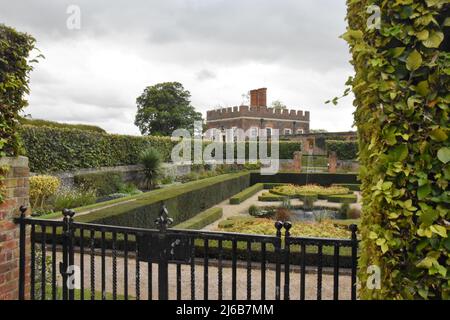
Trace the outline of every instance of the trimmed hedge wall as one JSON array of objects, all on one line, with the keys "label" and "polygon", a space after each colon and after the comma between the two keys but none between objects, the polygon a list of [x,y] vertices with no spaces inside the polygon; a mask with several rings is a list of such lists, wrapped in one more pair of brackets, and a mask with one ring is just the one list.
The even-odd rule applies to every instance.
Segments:
[{"label": "trimmed hedge wall", "polygon": [[341,160],[350,160],[357,159],[358,155],[358,142],[356,141],[347,141],[331,140],[327,140],[326,143],[326,148],[328,152],[332,151],[336,152],[337,158]]},{"label": "trimmed hedge wall", "polygon": [[191,229],[198,230],[203,228],[213,223],[219,219],[223,216],[223,209],[218,207],[213,207],[202,212],[190,219],[181,223],[176,226],[177,229]]},{"label": "trimmed hedge wall", "polygon": [[293,184],[303,185],[308,183],[309,184],[319,184],[323,186],[329,186],[336,183],[341,184],[343,183],[348,184],[357,184],[358,182],[356,174],[343,174],[335,173],[337,174],[321,173],[299,173],[281,172],[274,175],[262,175],[258,172],[251,172],[251,184],[260,183],[270,183]]},{"label": "trimmed hedge wall", "polygon": [[345,187],[351,190],[352,191],[360,191],[360,186],[362,185],[358,184],[341,184],[337,183],[339,184],[333,184],[334,186],[338,186]]},{"label": "trimmed hedge wall", "polygon": [[[100,209],[91,213],[74,217],[76,221],[112,225],[146,228],[155,228],[154,220],[158,217],[162,204],[166,204],[170,217],[174,219],[174,226],[193,217],[197,214],[230,197],[246,188],[250,185],[250,178],[249,173],[235,173],[233,174],[227,174],[157,190],[151,191],[136,197],[127,202],[120,203],[112,207]],[[104,205],[108,205],[107,201]]]},{"label": "trimmed hedge wall", "polygon": [[106,133],[106,131],[100,127],[94,125],[78,124],[74,124],[62,123],[53,121],[37,119],[22,118],[18,121],[23,125],[28,125],[40,127],[46,126],[45,127],[59,128],[76,129],[87,131],[90,131],[100,133]]},{"label": "trimmed hedge wall", "polygon": [[230,199],[230,204],[239,204],[252,196],[263,189],[264,185],[262,183],[258,183],[242,191],[231,198]]},{"label": "trimmed hedge wall", "polygon": [[[26,155],[29,159],[30,171],[40,173],[72,170],[76,169],[106,167],[137,164],[140,152],[150,146],[155,147],[161,154],[164,162],[169,162],[173,147],[179,143],[168,137],[140,136],[115,135],[72,128],[23,125],[19,131],[24,145]],[[301,149],[301,144],[297,142],[279,142],[279,159],[292,159],[294,152]],[[249,143],[246,144],[247,155],[249,148]],[[203,147],[209,144],[204,142]],[[238,149],[235,148],[235,155]]]},{"label": "trimmed hedge wall", "polygon": [[21,135],[32,172],[46,172],[72,170],[80,168],[93,168],[136,164],[141,151],[150,146],[156,148],[161,154],[165,162],[170,159],[170,152],[175,143],[169,137],[143,137],[105,134],[75,129],[42,127],[28,126],[26,125],[21,128]]}]

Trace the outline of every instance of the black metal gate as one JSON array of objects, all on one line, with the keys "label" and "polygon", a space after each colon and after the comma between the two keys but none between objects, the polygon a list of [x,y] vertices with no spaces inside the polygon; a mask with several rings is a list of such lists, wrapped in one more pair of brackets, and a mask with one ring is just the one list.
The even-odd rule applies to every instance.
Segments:
[{"label": "black metal gate", "polygon": [[[20,225],[20,281],[19,299],[61,300],[174,299],[192,300],[199,299],[255,299],[259,300],[298,299],[356,299],[356,268],[357,252],[356,225],[349,226],[353,236],[349,239],[312,238],[290,237],[291,223],[275,222],[274,236],[168,229],[172,222],[164,206],[156,223],[159,229],[143,229],[73,222],[74,211],[63,210],[64,219],[60,221],[29,218],[25,217],[26,208],[21,207],[21,217],[16,220]],[[26,245],[29,233],[31,248]],[[26,275],[30,267],[30,280]],[[323,296],[322,288],[328,296]]]}]

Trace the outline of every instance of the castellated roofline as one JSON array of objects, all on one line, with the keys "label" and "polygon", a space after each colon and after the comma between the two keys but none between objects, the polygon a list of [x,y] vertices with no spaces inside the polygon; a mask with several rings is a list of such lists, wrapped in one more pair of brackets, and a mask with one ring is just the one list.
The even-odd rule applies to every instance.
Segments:
[{"label": "castellated roofline", "polygon": [[207,111],[207,120],[216,120],[233,118],[246,117],[255,117],[273,119],[279,119],[297,121],[310,121],[310,112],[308,111],[297,110],[291,109],[276,109],[269,107],[262,106],[256,107],[252,107],[245,105],[230,107]]}]

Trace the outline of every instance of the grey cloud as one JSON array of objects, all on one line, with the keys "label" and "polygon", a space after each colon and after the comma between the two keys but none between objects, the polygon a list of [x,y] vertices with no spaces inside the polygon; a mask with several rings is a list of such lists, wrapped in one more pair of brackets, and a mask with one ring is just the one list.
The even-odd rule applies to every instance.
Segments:
[{"label": "grey cloud", "polygon": [[216,77],[215,73],[211,71],[206,69],[202,69],[196,74],[196,78],[200,81],[203,81],[212,79],[216,78]]}]

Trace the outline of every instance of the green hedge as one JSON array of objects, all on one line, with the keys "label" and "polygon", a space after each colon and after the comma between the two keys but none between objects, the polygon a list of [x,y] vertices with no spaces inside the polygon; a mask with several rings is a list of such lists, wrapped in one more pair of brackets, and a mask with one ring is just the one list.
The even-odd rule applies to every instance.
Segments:
[{"label": "green hedge", "polygon": [[230,204],[239,204],[252,196],[263,189],[264,185],[262,183],[258,183],[244,190],[230,198]]},{"label": "green hedge", "polygon": [[259,201],[271,202],[282,201],[288,198],[289,197],[278,195],[273,194],[271,193],[267,193],[269,194],[264,194],[259,196],[258,198],[258,202]]},{"label": "green hedge", "polygon": [[343,183],[345,184],[332,184],[335,186],[340,186],[345,187],[351,190],[352,191],[360,191],[360,186],[362,185],[358,184],[347,184]]},{"label": "green hedge", "polygon": [[[104,133],[82,130],[75,128],[23,125],[19,131],[24,144],[26,156],[28,156],[31,171],[40,173],[71,170],[83,168],[93,168],[137,164],[140,152],[150,146],[156,148],[161,154],[164,162],[170,160],[172,149],[179,142],[173,141],[168,137],[112,135]],[[301,149],[301,144],[297,142],[279,142],[279,159],[292,159],[294,152]],[[247,156],[250,143],[246,143]],[[208,143],[203,143],[204,148]],[[234,152],[237,153],[237,147]]]},{"label": "green hedge", "polygon": [[119,172],[98,172],[94,173],[88,173],[76,175],[74,177],[74,184],[79,187],[85,190],[96,190],[99,197],[109,195],[118,192],[123,185],[123,175]]},{"label": "green hedge", "polygon": [[331,140],[327,140],[326,143],[326,147],[328,152],[332,151],[336,152],[337,158],[341,160],[350,160],[357,159],[358,155],[358,142],[356,141],[347,141]]},{"label": "green hedge", "polygon": [[223,209],[218,207],[213,207],[202,212],[190,219],[181,223],[176,226],[177,229],[190,229],[199,230],[220,219],[223,215]]},{"label": "green hedge", "polygon": [[352,184],[357,184],[358,182],[356,174],[342,174],[338,173],[334,174],[326,173],[307,173],[281,172],[274,175],[262,175],[258,172],[251,172],[251,184],[260,183],[270,183],[293,184],[303,185],[306,184],[318,184],[324,186],[329,186],[333,184],[339,183]]},{"label": "green hedge", "polygon": [[106,131],[100,127],[92,125],[80,124],[73,124],[63,123],[52,121],[38,119],[34,119],[22,118],[19,120],[22,125],[27,125],[41,127],[62,128],[73,129],[77,129],[86,131],[90,131],[100,133],[106,133]]},{"label": "green hedge", "polygon": [[[103,208],[98,205],[96,211],[82,215],[76,216],[75,220],[82,222],[145,228],[155,228],[154,220],[158,217],[162,204],[166,205],[169,212],[169,216],[174,219],[174,225],[185,221],[205,210],[230,197],[248,187],[250,182],[249,173],[233,173],[191,182],[148,192],[127,200],[130,201],[116,203],[115,206]],[[109,202],[105,202],[101,206],[107,206]],[[78,209],[77,212],[81,212],[85,210]]]},{"label": "green hedge", "polygon": [[357,196],[348,194],[349,195],[335,195],[327,196],[326,198],[329,202],[346,203],[356,203],[357,201]]},{"label": "green hedge", "polygon": [[284,183],[263,183],[263,189],[271,189],[278,186],[283,186],[287,184]]},{"label": "green hedge", "polygon": [[111,166],[128,165],[136,164],[141,151],[150,146],[156,148],[161,154],[165,162],[169,160],[172,147],[176,144],[167,137],[143,137],[105,134],[74,129],[27,126],[26,125],[22,127],[20,132],[29,161],[31,172],[46,172],[70,170],[81,168],[94,168]]}]

